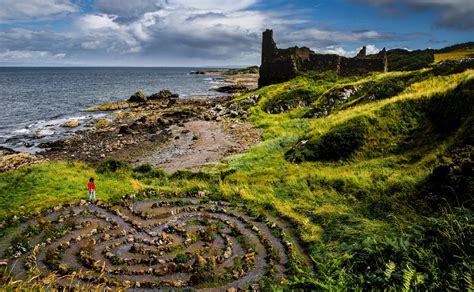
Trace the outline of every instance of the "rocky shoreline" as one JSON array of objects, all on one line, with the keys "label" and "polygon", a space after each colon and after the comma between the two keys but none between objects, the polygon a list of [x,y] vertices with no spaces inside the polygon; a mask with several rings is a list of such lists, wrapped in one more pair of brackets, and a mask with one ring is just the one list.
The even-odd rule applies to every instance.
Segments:
[{"label": "rocky shoreline", "polygon": [[212,89],[210,89],[214,91],[232,94],[245,92],[253,90],[258,87],[258,78],[259,80],[258,68],[259,67],[255,66],[239,69],[217,70],[203,70],[193,71],[189,74],[210,75],[214,80],[224,82],[230,84]]},{"label": "rocky shoreline", "polygon": [[126,102],[107,104],[87,109],[89,111],[110,111],[108,118],[96,121],[93,128],[79,131],[72,137],[39,145],[46,150],[36,155],[14,152],[6,149],[0,153],[0,171],[5,171],[44,161],[81,161],[93,165],[110,158],[124,160],[133,164],[150,163],[167,171],[174,171],[178,169],[198,169],[205,164],[214,162],[226,155],[244,151],[260,140],[260,131],[244,121],[248,113],[243,109],[239,109],[230,103],[232,97],[227,96],[205,99],[182,99],[168,91],[160,91],[139,102],[137,96],[144,97],[143,93],[137,92]]}]

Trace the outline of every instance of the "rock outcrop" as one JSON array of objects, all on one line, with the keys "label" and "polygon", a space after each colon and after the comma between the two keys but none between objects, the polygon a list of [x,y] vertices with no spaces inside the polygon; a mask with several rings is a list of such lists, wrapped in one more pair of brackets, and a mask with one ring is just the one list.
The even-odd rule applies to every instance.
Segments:
[{"label": "rock outcrop", "polygon": [[146,102],[150,100],[175,100],[180,97],[179,96],[178,94],[173,93],[169,90],[165,89],[153,94],[149,96],[146,96],[145,94],[142,90],[138,91],[131,96],[128,100],[128,102]]},{"label": "rock outcrop", "polygon": [[149,96],[148,97],[149,100],[160,99],[175,99],[179,97],[179,95],[171,92],[170,90],[164,89],[166,90],[162,90]]},{"label": "rock outcrop", "polygon": [[11,151],[7,151],[7,148],[0,147],[0,173],[3,172],[17,169],[26,166],[46,161],[42,158],[28,153]]},{"label": "rock outcrop", "polygon": [[79,126],[82,124],[77,120],[72,120],[67,122],[66,122],[61,125],[61,127],[70,128],[74,128]]},{"label": "rock outcrop", "polygon": [[371,55],[367,56],[365,46],[355,58],[348,58],[333,54],[318,54],[305,47],[293,47],[285,49],[279,49],[273,39],[273,30],[267,30],[263,32],[262,51],[262,62],[260,69],[259,87],[282,82],[287,81],[297,76],[299,71],[307,71],[311,70],[320,72],[333,71],[342,76],[362,75],[371,72],[387,72],[387,59],[385,49],[376,55]]},{"label": "rock outcrop", "polygon": [[147,101],[147,97],[146,96],[142,90],[141,90],[139,91],[138,91],[131,96],[130,97],[128,100],[130,102],[145,102]]},{"label": "rock outcrop", "polygon": [[248,91],[249,89],[246,85],[242,84],[231,84],[233,85],[228,85],[211,89],[214,91],[228,93],[240,93]]}]

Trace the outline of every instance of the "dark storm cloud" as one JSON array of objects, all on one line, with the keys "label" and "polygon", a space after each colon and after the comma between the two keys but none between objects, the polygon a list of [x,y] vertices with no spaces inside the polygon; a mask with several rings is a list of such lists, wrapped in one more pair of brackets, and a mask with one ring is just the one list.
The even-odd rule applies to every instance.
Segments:
[{"label": "dark storm cloud", "polygon": [[141,17],[144,13],[149,12],[155,11],[159,9],[159,5],[157,5],[157,1],[143,0],[98,0],[94,5],[94,9],[99,12],[107,14],[117,15],[121,18],[127,19],[131,19]]},{"label": "dark storm cloud", "polygon": [[410,11],[421,11],[430,10],[435,11],[437,16],[434,20],[434,24],[440,27],[456,30],[467,31],[474,30],[474,0],[401,0],[397,1],[393,0],[356,0],[358,1],[372,4],[380,7],[386,15],[388,10],[392,15],[399,16]]}]

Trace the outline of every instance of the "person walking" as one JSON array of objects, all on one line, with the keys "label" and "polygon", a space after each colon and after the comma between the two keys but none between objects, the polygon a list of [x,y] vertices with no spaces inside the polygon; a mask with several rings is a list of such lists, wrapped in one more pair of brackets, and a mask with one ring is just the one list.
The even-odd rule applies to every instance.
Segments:
[{"label": "person walking", "polygon": [[88,185],[89,197],[89,201],[94,202],[96,201],[96,188],[94,182],[94,178],[90,178]]}]

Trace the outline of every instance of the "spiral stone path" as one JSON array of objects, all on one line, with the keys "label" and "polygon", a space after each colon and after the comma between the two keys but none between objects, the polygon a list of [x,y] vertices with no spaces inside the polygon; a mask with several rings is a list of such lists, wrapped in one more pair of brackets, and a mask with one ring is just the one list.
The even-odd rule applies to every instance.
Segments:
[{"label": "spiral stone path", "polygon": [[[74,205],[57,207],[46,214],[36,216],[21,224],[14,233],[0,241],[0,251],[7,260],[12,279],[27,279],[39,275],[34,281],[45,281],[59,289],[81,285],[92,287],[97,286],[138,290],[165,288],[189,288],[221,291],[228,289],[249,289],[258,290],[262,279],[270,279],[282,282],[287,275],[287,267],[290,260],[301,260],[301,250],[291,236],[291,232],[263,212],[242,205],[223,202],[211,202],[194,198],[137,201],[133,195],[126,196],[120,204],[100,202],[92,204],[82,201]],[[58,275],[51,279],[51,274]]]}]

